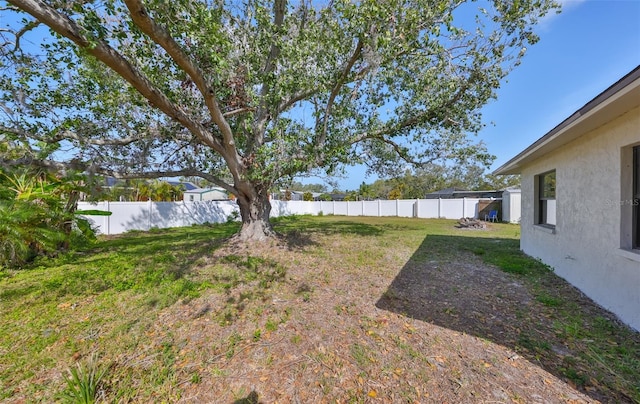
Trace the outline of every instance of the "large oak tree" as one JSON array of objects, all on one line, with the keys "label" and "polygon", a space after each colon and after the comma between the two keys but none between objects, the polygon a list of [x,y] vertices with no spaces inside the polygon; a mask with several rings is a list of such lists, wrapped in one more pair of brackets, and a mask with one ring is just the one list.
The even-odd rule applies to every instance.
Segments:
[{"label": "large oak tree", "polygon": [[0,139],[5,149],[24,150],[19,156],[0,157],[3,165],[29,164],[54,169],[73,169],[123,178],[179,176],[200,176],[236,195],[243,223],[240,238],[256,241],[271,236],[269,190],[277,181],[314,170],[334,171],[345,165],[361,162],[380,170],[404,161],[414,163],[488,157],[485,148],[469,137],[481,128],[479,109],[492,98],[505,75],[518,64],[527,47],[538,40],[532,29],[539,19],[556,6],[551,0],[382,0],[278,1],[175,0],[71,1],[9,0],[2,6],[0,106]]}]

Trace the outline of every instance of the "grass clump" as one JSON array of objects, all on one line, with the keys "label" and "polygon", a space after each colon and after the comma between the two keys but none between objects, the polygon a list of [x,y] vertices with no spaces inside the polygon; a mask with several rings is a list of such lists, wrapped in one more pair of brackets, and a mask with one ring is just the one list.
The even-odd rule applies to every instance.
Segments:
[{"label": "grass clump", "polygon": [[229,263],[234,265],[240,271],[234,271],[230,274],[226,274],[226,276],[221,276],[220,279],[227,282],[230,288],[240,283],[244,283],[258,280],[260,288],[269,288],[275,282],[282,280],[286,274],[286,269],[281,265],[274,261],[260,257],[248,256],[229,255],[222,259],[223,263]]},{"label": "grass clump", "polygon": [[562,299],[553,296],[545,292],[542,292],[536,296],[536,300],[548,307],[559,307],[562,303]]},{"label": "grass clump", "polygon": [[58,394],[58,398],[62,403],[77,404],[92,404],[98,401],[103,392],[103,382],[109,367],[98,364],[98,358],[94,355],[84,364],[79,363],[74,367],[70,368],[68,376],[65,378],[66,386],[64,390]]}]

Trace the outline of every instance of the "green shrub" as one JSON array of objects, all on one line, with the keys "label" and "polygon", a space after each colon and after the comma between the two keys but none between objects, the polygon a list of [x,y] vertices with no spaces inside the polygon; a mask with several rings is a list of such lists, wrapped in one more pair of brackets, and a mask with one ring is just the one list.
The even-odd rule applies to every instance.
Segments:
[{"label": "green shrub", "polygon": [[240,215],[239,211],[235,210],[228,215],[226,219],[226,223],[231,223],[235,222],[239,220]]},{"label": "green shrub", "polygon": [[75,200],[70,196],[78,194],[59,181],[50,178],[43,174],[24,172],[11,175],[0,173],[0,267],[20,267],[40,255],[53,256],[74,246],[80,246],[95,239],[95,232],[88,220],[74,214]]}]

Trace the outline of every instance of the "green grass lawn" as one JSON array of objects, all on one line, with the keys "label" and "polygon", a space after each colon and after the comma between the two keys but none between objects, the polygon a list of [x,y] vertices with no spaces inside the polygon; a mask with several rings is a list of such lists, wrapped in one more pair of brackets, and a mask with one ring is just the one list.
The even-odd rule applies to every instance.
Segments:
[{"label": "green grass lawn", "polygon": [[92,350],[97,340],[113,341],[107,347],[114,355],[120,350],[136,349],[143,334],[128,332],[134,329],[142,330],[155,320],[159,310],[180,300],[195,297],[204,289],[221,286],[210,281],[193,279],[188,274],[190,268],[238,229],[236,225],[178,228],[165,231],[132,232],[120,237],[100,239],[91,250],[71,254],[51,260],[42,260],[31,268],[19,271],[2,271],[0,283],[0,349],[2,360],[0,364],[0,398],[10,398],[18,387],[28,389],[27,396],[48,395],[52,388],[62,387],[39,383],[37,375],[43,368],[60,371],[71,367],[75,358]]},{"label": "green grass lawn", "polygon": [[[128,233],[120,236],[102,238],[89,249],[54,259],[41,260],[29,268],[18,271],[0,270],[0,400],[10,401],[14,397],[24,397],[34,401],[73,401],[73,386],[90,390],[90,372],[104,372],[110,400],[149,400],[159,391],[173,391],[166,397],[176,397],[184,380],[177,377],[176,360],[180,347],[168,342],[156,355],[139,359],[135,366],[121,366],[136,361],[135,352],[152,343],[151,325],[158,322],[163,309],[195,299],[205,293],[224,293],[243,286],[244,298],[258,300],[278,287],[293,260],[231,254],[212,262],[210,258],[238,228],[237,223],[225,224]],[[400,244],[412,252],[411,261],[443,259],[469,254],[516,276],[529,287],[538,302],[548,309],[554,325],[553,337],[574,345],[586,344],[581,360],[607,368],[609,376],[586,372],[580,364],[567,363],[556,371],[577,386],[600,383],[640,403],[640,348],[637,334],[604,317],[586,318],[584,312],[552,286],[557,279],[550,269],[519,252],[519,226],[495,223],[490,231],[474,231],[455,229],[452,221],[393,218],[359,218],[294,216],[275,220],[276,230],[285,235],[292,251],[307,249],[313,254],[331,257],[337,248],[344,260],[355,268],[364,265],[373,267],[386,250]],[[376,240],[377,252],[321,244],[316,236]],[[525,334],[519,341],[521,347],[534,355],[546,356],[554,342]],[[208,313],[213,320],[230,324],[241,320],[235,314],[238,302],[229,301],[228,306],[216,313]],[[263,334],[278,327],[274,321],[257,326],[252,338],[259,341]],[[298,294],[313,304],[313,291],[299,286]],[[198,383],[201,376],[194,371],[189,382]],[[235,341],[230,336],[227,340],[232,354]],[[360,358],[363,353],[353,347],[351,354]],[[73,368],[77,378],[66,383]],[[287,321],[284,314],[278,321]]]}]

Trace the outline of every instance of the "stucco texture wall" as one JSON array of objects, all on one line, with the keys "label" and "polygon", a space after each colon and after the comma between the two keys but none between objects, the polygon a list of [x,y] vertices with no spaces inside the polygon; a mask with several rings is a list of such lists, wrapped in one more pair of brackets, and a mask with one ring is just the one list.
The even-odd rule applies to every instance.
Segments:
[{"label": "stucco texture wall", "polygon": [[[640,143],[640,108],[635,108],[621,116],[538,159],[523,168],[522,173],[522,225],[521,248],[526,254],[539,258],[554,269],[557,274],[569,281],[602,306],[616,314],[620,319],[640,331],[640,253],[621,250],[621,218],[625,217],[620,206],[621,195],[625,195],[628,190],[621,191],[621,152],[624,147]],[[555,232],[550,231],[534,224],[535,203],[534,199],[535,175],[556,169],[556,195],[557,211]]]}]

